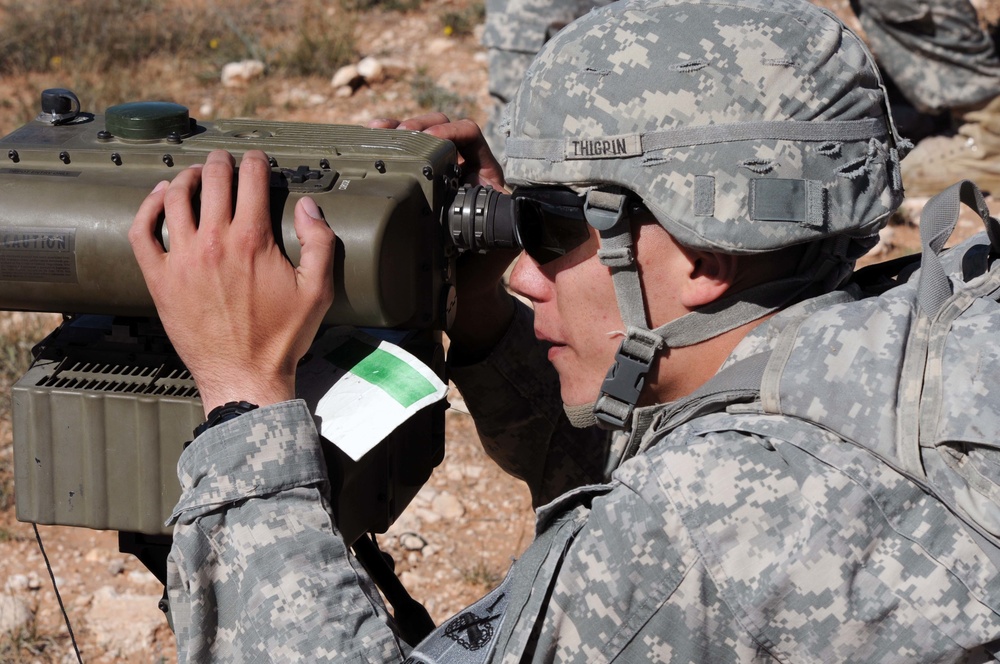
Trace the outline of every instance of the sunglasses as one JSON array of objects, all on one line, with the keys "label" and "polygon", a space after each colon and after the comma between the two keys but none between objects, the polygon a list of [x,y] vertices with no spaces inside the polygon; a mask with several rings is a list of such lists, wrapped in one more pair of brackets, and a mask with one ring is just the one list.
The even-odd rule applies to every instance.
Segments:
[{"label": "sunglasses", "polygon": [[[587,222],[584,210],[586,196],[561,187],[517,188],[512,195],[517,223],[517,230],[521,244],[527,254],[541,266],[558,259],[582,245],[590,238],[590,227]],[[641,204],[630,202],[630,212],[638,212],[646,209]]]}]

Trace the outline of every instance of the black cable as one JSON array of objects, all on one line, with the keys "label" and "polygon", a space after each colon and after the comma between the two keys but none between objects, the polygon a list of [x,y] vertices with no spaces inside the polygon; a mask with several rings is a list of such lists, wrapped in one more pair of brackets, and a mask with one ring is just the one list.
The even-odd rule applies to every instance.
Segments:
[{"label": "black cable", "polygon": [[72,642],[79,664],[83,664],[82,658],[73,632],[67,612],[57,586],[55,576],[43,546],[36,523],[32,523],[36,539],[50,577],[54,591]]}]

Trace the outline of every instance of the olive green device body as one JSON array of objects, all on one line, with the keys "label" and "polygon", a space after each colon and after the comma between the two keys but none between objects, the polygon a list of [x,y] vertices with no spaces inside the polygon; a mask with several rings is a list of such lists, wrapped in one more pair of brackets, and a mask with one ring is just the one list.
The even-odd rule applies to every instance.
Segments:
[{"label": "olive green device body", "polygon": [[456,155],[454,145],[418,132],[247,120],[224,120],[196,125],[190,136],[166,140],[128,140],[105,136],[103,116],[81,116],[83,120],[57,126],[34,121],[0,139],[0,183],[0,309],[148,316],[156,313],[126,235],[139,204],[159,181],[172,179],[182,167],[202,163],[212,149],[227,149],[237,157],[251,149],[264,150],[273,161],[271,196],[276,234],[291,261],[296,264],[300,250],[292,222],[295,202],[305,194],[314,198],[337,235],[336,296],[325,320],[335,324],[376,327],[441,328],[440,317],[448,305],[448,251],[440,214]]},{"label": "olive green device body", "polygon": [[[326,323],[377,329],[445,376],[441,338],[454,304],[454,253],[441,220],[447,194],[455,190],[456,156],[454,145],[417,132],[236,119],[199,124],[185,120],[185,125],[152,139],[120,123],[110,132],[103,117],[84,114],[62,125],[35,121],[0,139],[0,309],[67,313],[65,323],[36,348],[36,362],[13,388],[14,455],[17,517],[23,521],[124,531],[155,537],[171,533],[164,524],[179,496],[176,461],[204,414],[193,382],[164,335],[126,236],[136,209],[155,184],[204,159],[211,150],[223,148],[237,157],[249,149],[263,149],[272,160],[271,200],[275,235],[293,264],[300,253],[292,222],[295,202],[303,195],[313,196],[338,236],[335,301],[325,318]],[[420,488],[443,455],[445,402],[424,409],[356,463],[324,440],[337,521],[348,543],[369,531],[384,532]],[[169,235],[160,238],[169,251]]]}]

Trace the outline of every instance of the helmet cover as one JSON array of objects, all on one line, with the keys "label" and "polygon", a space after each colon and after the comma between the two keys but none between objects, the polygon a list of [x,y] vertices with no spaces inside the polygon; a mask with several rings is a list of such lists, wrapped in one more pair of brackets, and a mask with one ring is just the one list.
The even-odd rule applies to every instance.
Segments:
[{"label": "helmet cover", "polygon": [[511,185],[619,186],[636,193],[668,233],[684,246],[733,254],[753,254],[836,236],[855,238],[849,261],[865,252],[903,196],[898,169],[897,135],[891,121],[880,75],[866,46],[835,16],[802,0],[625,0],[593,11],[560,31],[535,58],[507,112],[506,178]]}]

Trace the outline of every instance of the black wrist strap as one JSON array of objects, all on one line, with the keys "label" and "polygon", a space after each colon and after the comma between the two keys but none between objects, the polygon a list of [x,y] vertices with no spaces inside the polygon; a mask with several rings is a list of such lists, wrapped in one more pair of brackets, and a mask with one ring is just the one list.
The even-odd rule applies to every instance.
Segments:
[{"label": "black wrist strap", "polygon": [[259,406],[245,401],[233,402],[226,403],[211,410],[208,415],[206,421],[194,429],[193,435],[196,438],[209,429],[217,425],[259,408]]}]

